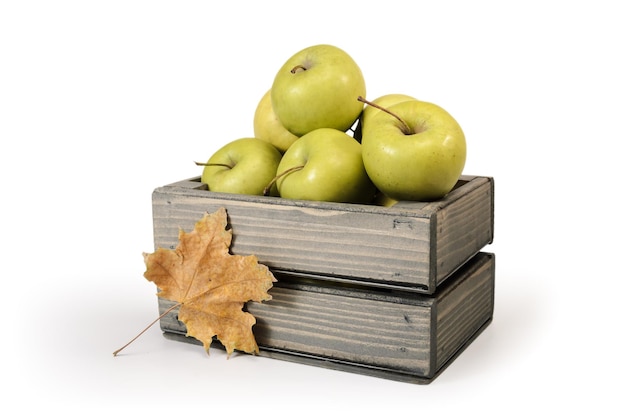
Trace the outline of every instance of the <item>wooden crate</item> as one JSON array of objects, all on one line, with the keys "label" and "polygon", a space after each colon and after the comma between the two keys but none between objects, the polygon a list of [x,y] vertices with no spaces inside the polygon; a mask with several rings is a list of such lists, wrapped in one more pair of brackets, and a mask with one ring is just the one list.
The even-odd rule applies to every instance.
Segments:
[{"label": "wooden crate", "polygon": [[[412,383],[428,384],[451,363],[492,320],[494,305],[495,255],[488,253],[480,252],[468,261],[440,286],[434,295],[320,280],[312,276],[275,271],[278,281],[270,291],[274,299],[263,303],[248,303],[247,308],[258,320],[253,328],[262,356]],[[198,343],[195,339],[185,336],[186,330],[174,311],[161,320],[161,326],[167,338]],[[164,311],[173,303],[159,298],[160,313]]]},{"label": "wooden crate", "polygon": [[225,207],[234,233],[231,249],[232,254],[256,255],[260,262],[277,271],[306,274],[311,278],[431,294],[457,269],[493,240],[494,220],[494,183],[492,177],[462,176],[457,185],[445,198],[431,203],[401,202],[391,207],[368,205],[303,201],[269,197],[230,194],[208,191],[198,177],[181,181],[155,189],[153,195],[154,238],[156,247],[173,248],[178,244],[178,229],[190,230],[203,213],[216,211],[220,207]]}]

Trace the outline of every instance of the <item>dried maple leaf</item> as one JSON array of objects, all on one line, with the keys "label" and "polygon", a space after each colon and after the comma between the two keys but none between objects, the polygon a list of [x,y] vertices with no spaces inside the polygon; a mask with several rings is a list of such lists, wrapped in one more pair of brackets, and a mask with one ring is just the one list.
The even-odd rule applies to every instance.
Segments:
[{"label": "dried maple leaf", "polygon": [[233,255],[229,251],[232,238],[232,229],[226,229],[227,217],[225,208],[221,208],[212,214],[206,213],[195,225],[194,230],[188,233],[179,230],[179,245],[173,250],[159,248],[152,254],[143,253],[146,266],[145,278],[156,284],[159,289],[158,296],[179,303],[178,319],[185,324],[188,336],[192,336],[202,342],[207,353],[214,336],[223,344],[229,356],[236,349],[244,352],[258,354],[259,350],[251,328],[256,322],[255,316],[242,310],[247,301],[263,302],[272,298],[268,291],[276,280],[267,266],[258,263],[256,256]]}]

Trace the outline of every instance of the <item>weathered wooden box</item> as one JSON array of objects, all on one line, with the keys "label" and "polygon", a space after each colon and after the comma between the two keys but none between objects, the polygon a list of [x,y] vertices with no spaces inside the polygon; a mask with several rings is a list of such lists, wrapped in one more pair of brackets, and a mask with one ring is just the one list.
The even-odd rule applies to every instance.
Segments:
[{"label": "weathered wooden box", "polygon": [[153,195],[154,237],[156,246],[174,248],[178,242],[178,229],[191,229],[204,212],[212,212],[221,207],[226,207],[230,223],[235,231],[231,250],[233,254],[256,255],[260,262],[275,270],[307,273],[318,279],[355,282],[365,285],[403,289],[430,294],[459,267],[492,241],[494,224],[494,183],[492,177],[462,176],[455,188],[443,199],[431,203],[401,202],[391,207],[368,205],[301,201],[270,197],[229,194],[208,191],[198,178],[186,180],[155,189]]},{"label": "weathered wooden box", "polygon": [[[431,203],[401,202],[392,207],[303,201],[211,192],[195,177],[155,189],[153,193],[154,247],[174,248],[178,243],[179,228],[189,231],[203,214],[225,207],[234,236],[230,251],[234,254],[256,255],[261,263],[268,265],[278,280],[271,291],[273,300],[263,303],[249,303],[245,306],[258,320],[253,330],[263,356],[415,383],[430,383],[492,320],[494,304],[495,256],[481,250],[494,239],[494,183],[492,177],[462,176],[457,185],[445,198]],[[174,312],[161,319],[161,327],[167,337],[194,342]],[[171,303],[159,298],[159,307],[163,312]]]},{"label": "weathered wooden box", "polygon": [[[493,254],[480,252],[467,262],[432,295],[428,295],[312,279],[279,272],[274,273],[278,281],[271,290],[273,300],[262,303],[247,303],[247,310],[256,317],[257,322],[253,329],[262,356],[412,383],[428,384],[449,365],[492,320],[494,305],[495,258]],[[161,321],[161,327],[167,337],[192,342],[197,340],[186,336],[184,324],[178,321],[176,313],[169,313]],[[160,313],[164,312],[173,303],[159,299]]]}]

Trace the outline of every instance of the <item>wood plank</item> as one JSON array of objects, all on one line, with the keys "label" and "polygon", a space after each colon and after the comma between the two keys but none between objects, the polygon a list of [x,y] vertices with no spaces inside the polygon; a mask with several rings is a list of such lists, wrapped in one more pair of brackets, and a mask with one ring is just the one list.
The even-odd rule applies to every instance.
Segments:
[{"label": "wood plank", "polygon": [[[459,269],[443,284],[435,295],[427,295],[399,290],[382,289],[351,284],[323,281],[300,274],[294,276],[287,272],[275,272],[278,281],[271,291],[273,300],[263,303],[248,303],[247,308],[257,319],[254,332],[263,356],[413,383],[430,383],[492,320],[494,304],[495,254],[480,252]],[[184,336],[186,332],[183,324],[177,320],[173,311],[161,320],[161,327],[167,336],[180,340],[195,341]],[[171,306],[170,302],[159,299],[160,312]]]},{"label": "wood plank", "polygon": [[463,176],[454,190],[441,200],[429,203],[413,202],[401,202],[390,208],[370,205],[301,201],[278,198],[209,192],[197,177],[154,189],[153,195],[154,247],[175,248],[180,228],[189,231],[204,212],[212,212],[223,206],[227,210],[234,235],[231,251],[235,254],[247,255],[254,254],[263,263],[274,269],[289,272],[303,272],[328,281],[351,281],[374,287],[387,287],[431,294],[455,270],[493,240],[493,178],[477,176]]}]

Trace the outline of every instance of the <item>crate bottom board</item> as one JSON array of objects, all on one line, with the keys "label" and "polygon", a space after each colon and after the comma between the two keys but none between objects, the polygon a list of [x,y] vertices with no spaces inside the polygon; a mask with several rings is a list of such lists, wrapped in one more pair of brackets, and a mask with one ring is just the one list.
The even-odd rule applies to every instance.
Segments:
[{"label": "crate bottom board", "polygon": [[[271,292],[273,297],[268,303],[247,303],[247,310],[256,317],[255,334],[262,355],[275,358],[416,383],[429,383],[489,324],[493,316],[495,276],[495,255],[481,252],[474,257],[441,286],[436,295],[428,296],[397,291],[377,290],[342,284],[322,284],[314,280],[307,281],[300,276],[291,280],[287,274],[275,274],[278,280]],[[175,311],[161,318],[161,327],[168,337],[200,344],[196,339],[186,336],[186,330]],[[158,299],[161,313],[171,305],[167,300]]]},{"label": "crate bottom board", "polygon": [[[427,385],[433,382],[492,322],[492,318],[489,318],[457,351],[432,377],[426,377],[400,371],[389,370],[384,368],[353,363],[299,352],[276,349],[264,346],[259,346],[259,356],[294,363],[301,364],[333,370],[379,378],[394,381],[420,385]],[[168,331],[164,331],[163,335],[166,339],[200,345],[202,343],[192,337],[189,337],[179,332]],[[221,344],[214,342],[210,347],[215,348],[224,349]]]}]

